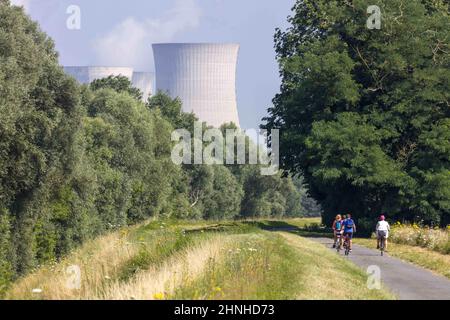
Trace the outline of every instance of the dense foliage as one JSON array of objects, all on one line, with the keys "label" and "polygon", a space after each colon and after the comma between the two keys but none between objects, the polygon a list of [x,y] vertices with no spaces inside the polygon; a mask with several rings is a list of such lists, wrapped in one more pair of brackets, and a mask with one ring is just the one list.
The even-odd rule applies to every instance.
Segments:
[{"label": "dense foliage", "polygon": [[[298,0],[289,19],[291,26],[285,31],[277,30],[275,40],[282,81],[281,91],[274,99],[274,107],[268,110],[270,114],[265,120],[265,128],[281,128],[281,165],[293,173],[303,175],[314,198],[323,206],[325,221],[330,221],[338,213],[352,212],[362,225],[372,228],[376,217],[385,212],[389,218],[445,225],[450,223],[450,20],[448,0],[382,0],[376,1],[354,0]],[[381,30],[366,28],[368,5],[378,4],[382,11]]]},{"label": "dense foliage", "polygon": [[5,289],[8,282],[42,264],[58,259],[84,241],[109,230],[142,221],[150,217],[225,219],[253,216],[290,215],[298,216],[305,214],[300,202],[306,198],[301,184],[294,186],[290,178],[272,177],[261,177],[258,168],[217,165],[211,166],[177,166],[170,159],[173,144],[170,133],[176,128],[185,128],[191,131],[196,120],[195,115],[182,113],[181,102],[159,92],[145,104],[141,100],[141,94],[125,77],[111,77],[96,81],[89,86],[81,86],[63,72],[59,65],[53,42],[18,8],[9,5],[9,1],[0,0],[0,129],[0,292]]},{"label": "dense foliage", "polygon": [[128,78],[121,76],[114,76],[110,75],[109,77],[94,80],[90,85],[92,90],[97,90],[101,88],[108,88],[112,89],[117,92],[127,92],[133,97],[138,100],[142,99],[143,93],[138,89],[130,86]]}]

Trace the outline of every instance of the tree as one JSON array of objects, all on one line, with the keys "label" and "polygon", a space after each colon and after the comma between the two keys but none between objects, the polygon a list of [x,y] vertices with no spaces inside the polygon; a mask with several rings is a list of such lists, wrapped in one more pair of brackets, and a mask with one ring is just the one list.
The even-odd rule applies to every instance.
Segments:
[{"label": "tree", "polygon": [[36,243],[48,246],[54,246],[53,241],[40,242],[39,237],[45,233],[49,233],[49,239],[57,236],[49,225],[52,213],[46,201],[62,187],[74,165],[71,144],[79,125],[79,95],[75,81],[65,75],[57,60],[57,55],[52,41],[26,16],[21,8],[9,6],[9,1],[0,1],[0,111],[2,115],[0,119],[0,226],[0,284],[7,273],[12,276],[29,270],[37,264],[36,257],[45,255],[37,249]]},{"label": "tree", "polygon": [[199,119],[192,113],[187,113],[183,112],[182,107],[182,101],[178,98],[173,99],[167,94],[159,90],[156,94],[150,97],[149,98],[146,104],[149,109],[155,111],[161,112],[162,117],[168,121],[172,125],[174,129],[185,129],[189,131],[193,137],[194,133],[194,125]]},{"label": "tree", "polygon": [[203,206],[203,217],[206,219],[232,219],[239,215],[241,202],[243,194],[242,186],[239,183],[235,176],[223,165],[214,165],[212,167],[213,173],[212,188],[205,193],[202,200]]},{"label": "tree", "polygon": [[89,116],[84,119],[85,127],[85,144],[86,154],[99,184],[95,200],[101,219],[108,225],[119,226],[131,223],[135,223],[152,216],[169,215],[170,211],[170,196],[173,191],[173,186],[177,184],[182,177],[181,169],[173,164],[170,159],[171,147],[170,134],[173,127],[156,113],[152,113],[144,104],[136,100],[126,92],[122,93],[108,89],[102,89],[94,92],[93,100],[88,102],[87,109]]},{"label": "tree", "polygon": [[297,176],[292,178],[293,183],[301,198],[300,203],[301,205],[300,212],[302,212],[302,215],[309,217],[320,217],[322,213],[322,209],[320,205],[309,195],[309,189],[304,180],[302,176]]},{"label": "tree", "polygon": [[303,175],[312,195],[323,207],[326,220],[330,220],[336,213],[352,212],[358,217],[373,219],[382,212],[387,212],[389,217],[445,224],[449,222],[450,197],[448,197],[450,164],[448,149],[448,124],[450,113],[450,57],[449,53],[450,21],[448,1],[399,0],[377,1],[382,13],[382,30],[369,30],[366,26],[368,1],[298,0],[288,21],[292,24],[286,31],[276,30],[275,43],[282,79],[281,91],[274,99],[263,127],[281,129],[281,165],[292,173]]},{"label": "tree", "polygon": [[121,93],[122,92],[126,92],[130,94],[134,98],[139,101],[142,101],[143,93],[137,88],[133,87],[131,81],[126,77],[121,75],[115,76],[110,75],[109,77],[94,80],[90,85],[90,87],[93,91],[104,88],[108,88],[112,89],[117,92]]}]

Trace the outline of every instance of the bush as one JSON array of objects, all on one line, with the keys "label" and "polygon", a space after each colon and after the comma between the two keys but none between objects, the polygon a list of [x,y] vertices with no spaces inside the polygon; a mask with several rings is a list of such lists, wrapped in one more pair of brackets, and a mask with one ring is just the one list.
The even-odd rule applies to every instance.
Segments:
[{"label": "bush", "polygon": [[450,234],[449,230],[427,227],[429,226],[421,226],[415,223],[413,224],[403,224],[398,222],[391,226],[390,240],[396,243],[423,247],[446,254],[450,254]]}]

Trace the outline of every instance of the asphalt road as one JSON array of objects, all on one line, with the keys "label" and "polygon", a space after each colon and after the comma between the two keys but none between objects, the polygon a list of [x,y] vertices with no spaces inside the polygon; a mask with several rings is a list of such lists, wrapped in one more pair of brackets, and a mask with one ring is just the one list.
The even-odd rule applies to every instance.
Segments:
[{"label": "asphalt road", "polygon": [[[365,270],[370,266],[378,266],[381,271],[381,279],[385,286],[391,290],[401,300],[450,300],[450,280],[445,277],[435,274],[427,270],[396,258],[390,257],[386,252],[383,257],[378,250],[369,249],[358,245],[353,245],[353,252],[347,258]],[[333,243],[333,239],[323,238],[308,238],[325,245],[336,252],[332,247]],[[345,257],[343,249],[340,253]]]}]

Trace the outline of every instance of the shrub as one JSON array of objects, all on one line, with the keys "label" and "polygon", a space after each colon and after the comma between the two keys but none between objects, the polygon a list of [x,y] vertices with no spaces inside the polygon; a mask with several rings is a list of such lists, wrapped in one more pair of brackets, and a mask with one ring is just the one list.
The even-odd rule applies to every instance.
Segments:
[{"label": "shrub", "polygon": [[426,226],[422,226],[416,223],[412,224],[403,224],[398,222],[391,226],[391,241],[397,243],[423,247],[446,254],[450,253],[450,233],[449,228],[445,229],[433,228]]}]

